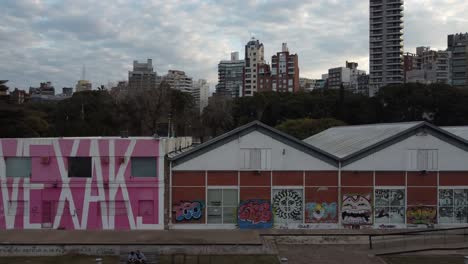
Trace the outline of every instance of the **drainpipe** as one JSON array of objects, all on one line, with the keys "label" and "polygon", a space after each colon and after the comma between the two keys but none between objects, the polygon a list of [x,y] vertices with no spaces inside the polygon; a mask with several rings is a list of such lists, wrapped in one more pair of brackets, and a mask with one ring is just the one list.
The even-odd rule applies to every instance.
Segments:
[{"label": "drainpipe", "polygon": [[169,207],[168,218],[168,227],[169,229],[169,225],[172,224],[172,160],[170,160],[169,163],[169,191],[168,189],[169,202],[168,209]]},{"label": "drainpipe", "polygon": [[341,161],[339,161],[338,166],[338,207],[337,211],[338,215],[338,223],[339,227],[337,228],[342,228],[341,208],[342,200],[341,180]]}]

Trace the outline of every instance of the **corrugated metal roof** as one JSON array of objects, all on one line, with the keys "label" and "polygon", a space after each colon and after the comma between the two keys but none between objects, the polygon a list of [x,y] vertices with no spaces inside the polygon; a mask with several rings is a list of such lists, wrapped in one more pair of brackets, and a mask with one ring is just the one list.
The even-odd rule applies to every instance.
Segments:
[{"label": "corrugated metal roof", "polygon": [[366,125],[337,127],[331,128],[304,140],[307,143],[324,151],[340,158],[344,158],[367,148],[382,141],[414,127],[420,125],[425,122],[409,122],[407,123],[389,123]]},{"label": "corrugated metal roof", "polygon": [[468,140],[468,126],[461,126],[457,127],[440,127],[444,130],[457,136],[462,138],[466,140]]}]

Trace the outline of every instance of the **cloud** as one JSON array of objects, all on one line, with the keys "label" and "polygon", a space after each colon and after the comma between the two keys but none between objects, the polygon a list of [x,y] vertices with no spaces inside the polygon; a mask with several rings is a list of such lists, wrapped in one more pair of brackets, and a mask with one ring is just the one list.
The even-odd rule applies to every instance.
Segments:
[{"label": "cloud", "polygon": [[[134,60],[144,61],[151,57],[158,74],[163,74],[170,69],[181,69],[194,78],[206,78],[215,86],[217,79],[217,65],[220,60],[227,59],[231,51],[238,51],[243,54],[244,45],[253,35],[265,44],[265,58],[269,61],[272,55],[281,49],[281,42],[287,42],[291,51],[299,55],[301,77],[318,78],[330,68],[343,65],[346,60],[358,62],[363,69],[368,69],[368,1],[358,0],[317,0],[313,1],[293,0],[137,0],[2,0],[0,4],[0,57],[0,79],[10,79],[9,86],[24,88],[37,85],[42,81],[52,81],[56,87],[73,86],[80,77],[82,65],[86,65],[88,78],[97,86],[112,81],[125,80]],[[465,0],[407,0],[405,4],[405,51],[414,51],[416,46],[431,46],[438,49],[445,49],[448,34],[466,31],[468,4]]]}]

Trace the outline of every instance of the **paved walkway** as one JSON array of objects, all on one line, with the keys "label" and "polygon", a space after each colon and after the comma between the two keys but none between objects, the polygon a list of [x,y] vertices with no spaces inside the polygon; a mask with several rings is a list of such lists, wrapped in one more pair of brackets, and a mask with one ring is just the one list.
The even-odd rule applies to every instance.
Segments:
[{"label": "paved walkway", "polygon": [[262,245],[260,236],[257,231],[225,230],[172,230],[150,231],[74,231],[52,230],[12,230],[10,231],[0,231],[0,243],[5,244],[110,244],[142,244],[165,245],[210,245],[214,244],[223,245],[229,244],[250,245]]},{"label": "paved walkway", "polygon": [[330,264],[352,263],[361,264],[382,264],[386,263],[378,257],[370,256],[367,247],[363,247],[351,245],[278,245],[279,256],[288,258],[288,264],[307,264],[311,263]]}]

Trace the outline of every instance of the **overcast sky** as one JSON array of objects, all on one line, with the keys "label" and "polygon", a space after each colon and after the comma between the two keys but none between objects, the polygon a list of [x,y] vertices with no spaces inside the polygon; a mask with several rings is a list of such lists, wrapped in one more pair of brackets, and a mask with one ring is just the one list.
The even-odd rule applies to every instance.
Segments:
[{"label": "overcast sky", "polygon": [[[126,80],[133,60],[145,61],[152,57],[157,74],[164,74],[169,69],[183,70],[195,79],[206,78],[213,87],[217,81],[217,65],[220,60],[229,58],[230,51],[239,51],[242,59],[244,45],[253,35],[265,45],[265,60],[270,61],[273,54],[281,49],[281,42],[287,42],[291,52],[298,53],[301,77],[318,78],[330,68],[344,65],[346,60],[358,62],[361,69],[368,70],[368,1],[362,0],[127,0],[0,0],[0,79],[8,79],[10,88],[36,86],[42,81],[52,81],[56,88],[73,86],[81,76],[82,66],[86,65],[86,77],[93,82],[93,87],[121,80]],[[437,49],[445,49],[447,34],[468,31],[468,0],[405,0],[405,51],[414,51],[416,46],[431,46]]]}]

